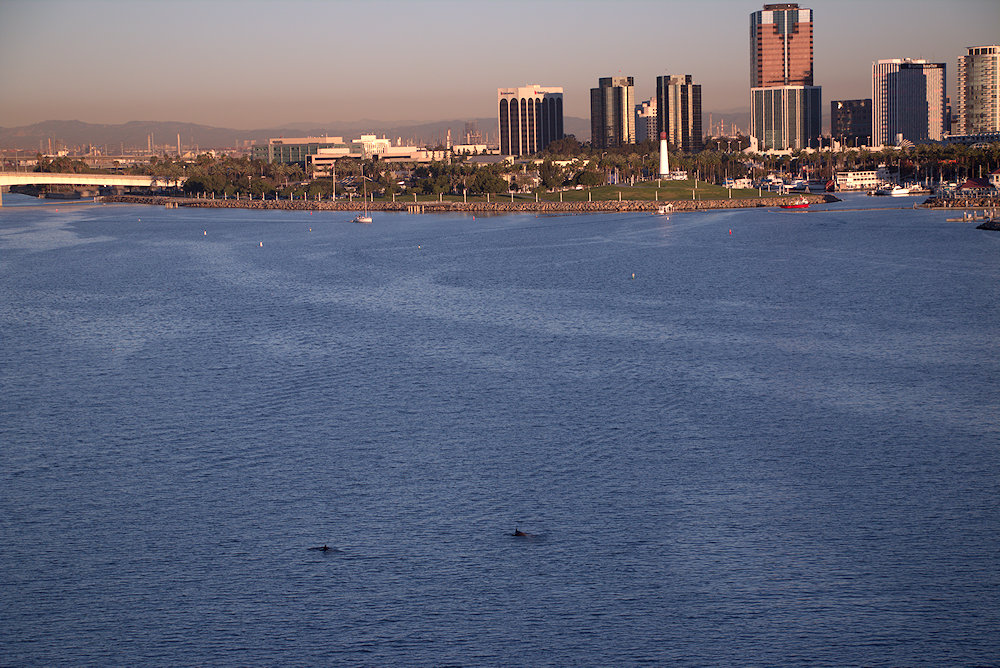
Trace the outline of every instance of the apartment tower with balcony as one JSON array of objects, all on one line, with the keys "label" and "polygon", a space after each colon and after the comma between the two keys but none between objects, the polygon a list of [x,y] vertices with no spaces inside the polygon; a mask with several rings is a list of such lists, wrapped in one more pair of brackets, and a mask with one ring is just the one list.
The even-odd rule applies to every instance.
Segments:
[{"label": "apartment tower with balcony", "polygon": [[968,135],[996,133],[1000,132],[1000,45],[967,47],[967,54],[958,59],[957,86],[957,126],[955,130],[957,134]]}]

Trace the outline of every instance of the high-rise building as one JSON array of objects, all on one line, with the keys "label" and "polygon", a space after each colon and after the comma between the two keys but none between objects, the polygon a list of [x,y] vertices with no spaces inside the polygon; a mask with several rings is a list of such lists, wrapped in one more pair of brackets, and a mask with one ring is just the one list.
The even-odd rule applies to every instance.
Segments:
[{"label": "high-rise building", "polygon": [[657,127],[657,105],[655,97],[643,102],[635,106],[635,118],[636,140],[637,144],[658,140]]},{"label": "high-rise building", "polygon": [[751,66],[751,134],[756,138],[760,149],[796,149],[818,145],[822,119],[821,88],[813,85],[813,14],[811,9],[802,8],[796,3],[765,4],[763,10],[750,14]]},{"label": "high-rise building", "polygon": [[544,87],[528,84],[523,87],[511,88],[498,88],[498,115],[500,150],[502,154],[519,156],[536,153],[553,141],[563,138],[563,89],[559,87]]},{"label": "high-rise building", "polygon": [[634,86],[633,77],[606,77],[599,79],[599,87],[590,90],[591,102],[591,145],[595,148],[615,148],[635,142],[635,128],[633,112],[634,100]]},{"label": "high-rise building", "polygon": [[701,85],[693,83],[691,75],[664,75],[656,78],[657,133],[666,132],[668,141],[683,152],[700,152],[703,146],[701,93]]},{"label": "high-rise building", "polygon": [[751,88],[790,86],[813,86],[813,17],[811,9],[800,9],[797,3],[765,4],[763,10],[751,13]]},{"label": "high-rise building", "polygon": [[957,89],[958,115],[956,133],[966,135],[1000,132],[1000,45],[967,47],[967,55],[960,57],[958,61],[958,84]]},{"label": "high-rise building", "polygon": [[775,150],[796,149],[818,146],[821,130],[821,88],[814,86],[781,86],[783,87],[751,88],[751,135],[757,139],[759,150]]},{"label": "high-rise building", "polygon": [[912,142],[942,139],[946,126],[945,82],[945,63],[928,63],[925,59],[906,59],[875,60],[872,71],[873,109],[872,124],[874,145],[893,145],[905,140]]},{"label": "high-rise building", "polygon": [[843,143],[857,145],[867,145],[870,141],[872,133],[872,99],[856,99],[854,100],[839,100],[831,101],[831,137]]}]

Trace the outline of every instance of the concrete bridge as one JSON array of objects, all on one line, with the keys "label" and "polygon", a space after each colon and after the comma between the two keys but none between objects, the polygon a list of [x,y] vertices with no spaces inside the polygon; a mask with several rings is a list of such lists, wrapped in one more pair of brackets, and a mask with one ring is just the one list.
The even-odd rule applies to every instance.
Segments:
[{"label": "concrete bridge", "polygon": [[23,172],[0,172],[0,207],[2,207],[2,188],[14,185],[78,185],[101,186],[134,187],[178,187],[185,181],[187,177],[175,178],[141,175],[82,174],[64,173]]}]

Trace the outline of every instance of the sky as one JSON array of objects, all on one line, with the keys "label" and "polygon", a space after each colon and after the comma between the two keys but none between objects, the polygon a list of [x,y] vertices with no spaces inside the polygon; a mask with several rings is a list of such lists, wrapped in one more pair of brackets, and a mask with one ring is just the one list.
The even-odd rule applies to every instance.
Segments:
[{"label": "sky", "polygon": [[[369,119],[387,121],[429,121],[495,117],[496,88],[534,84],[563,87],[565,115],[589,118],[589,91],[601,76],[634,76],[636,101],[653,97],[658,74],[691,74],[702,87],[704,115],[747,110],[749,95],[749,15],[765,3],[730,0],[505,0],[325,0],[0,0],[0,127],[14,127],[52,119],[114,124],[135,120],[188,122],[241,129],[273,127],[294,123],[325,124]],[[1000,43],[1000,0],[816,0],[798,3],[814,10],[814,74],[825,101],[870,97],[870,67],[875,59],[908,57],[946,63],[949,92],[953,95],[958,60],[968,46]]]}]

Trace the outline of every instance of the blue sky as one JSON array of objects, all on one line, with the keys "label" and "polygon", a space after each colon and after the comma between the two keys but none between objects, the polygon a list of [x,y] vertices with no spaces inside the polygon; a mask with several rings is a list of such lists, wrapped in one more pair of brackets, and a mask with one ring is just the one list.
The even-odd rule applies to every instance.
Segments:
[{"label": "blue sky", "polygon": [[[102,0],[0,0],[0,126],[14,126],[52,119],[118,124],[131,120],[170,120],[249,129],[298,122],[437,120],[493,116],[497,87],[537,84],[564,87],[567,116],[589,117],[589,90],[601,76],[635,76],[637,99],[653,95],[657,74],[691,74],[703,87],[703,108],[707,113],[746,109],[749,92],[749,14],[764,4],[729,0],[656,1],[524,0],[354,1]],[[879,58],[918,57],[947,64],[948,88],[953,91],[957,60],[966,46],[1000,43],[1000,3],[996,0],[821,0],[799,3],[815,11],[815,80],[823,89],[824,105],[830,100],[870,96],[870,62]]]}]

